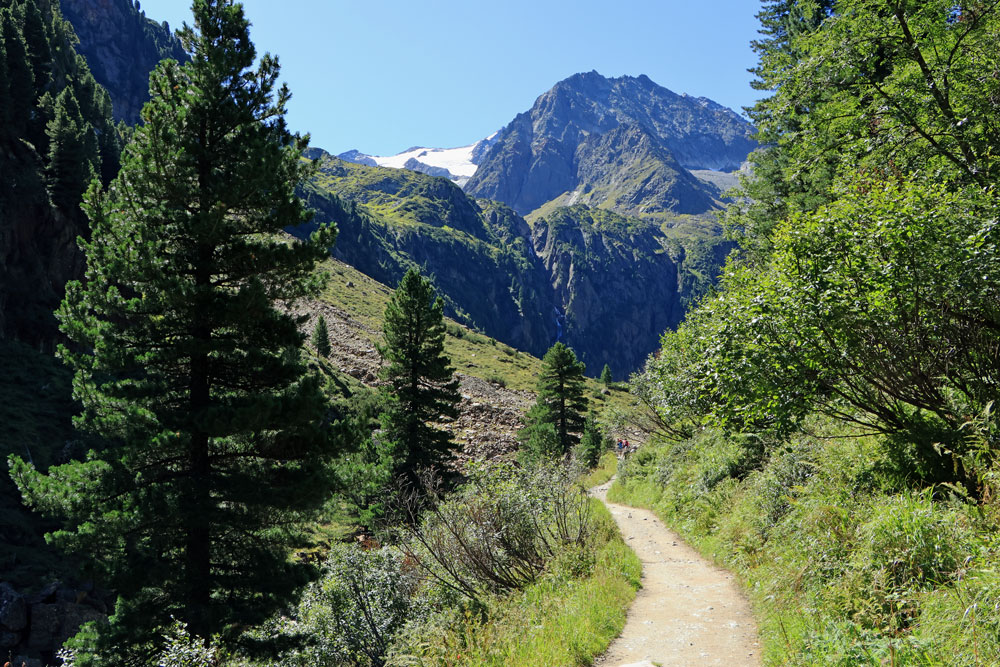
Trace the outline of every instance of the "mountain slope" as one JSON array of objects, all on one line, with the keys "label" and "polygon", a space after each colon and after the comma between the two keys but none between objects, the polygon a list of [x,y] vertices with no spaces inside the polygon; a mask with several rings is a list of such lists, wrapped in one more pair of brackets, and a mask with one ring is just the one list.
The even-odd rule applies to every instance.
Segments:
[{"label": "mountain slope", "polygon": [[[736,170],[756,146],[751,125],[732,111],[706,99],[675,94],[644,76],[608,79],[593,71],[566,79],[538,98],[530,110],[518,115],[499,135],[465,188],[471,195],[505,202],[524,216],[555,198],[599,190],[588,202],[623,213],[702,213],[716,208],[715,191],[688,173],[688,169]],[[615,173],[631,174],[623,192],[610,185]]]},{"label": "mountain slope", "polygon": [[448,314],[509,344],[540,356],[554,339],[554,309],[543,265],[531,250],[530,226],[507,207],[491,202],[476,203],[451,181],[407,170],[372,167],[342,161],[314,148],[308,154],[321,163],[318,176],[305,192],[309,205],[317,210],[317,222],[335,221],[341,231],[333,255],[385,284],[395,285],[410,266],[418,266],[431,277],[445,300]]},{"label": "mountain slope", "polygon": [[148,98],[149,74],[159,61],[165,58],[172,58],[183,62],[187,57],[179,41],[171,32],[167,23],[158,23],[146,17],[139,7],[139,3],[128,0],[59,0],[63,15],[72,24],[79,39],[77,51],[85,57],[96,80],[109,91],[113,100],[114,118],[134,126],[139,120],[139,112]]},{"label": "mountain slope", "polygon": [[476,171],[478,165],[495,141],[498,133],[494,134],[471,145],[450,149],[438,148],[414,147],[393,156],[375,156],[362,153],[356,149],[338,154],[339,159],[369,166],[378,166],[409,169],[430,175],[448,178],[460,186],[464,186]]},{"label": "mountain slope", "polygon": [[317,211],[316,222],[334,221],[341,231],[332,255],[385,284],[395,285],[410,266],[417,266],[432,279],[446,302],[446,314],[503,342],[540,357],[558,339],[572,346],[594,375],[608,363],[618,378],[636,369],[657,346],[661,332],[679,323],[689,302],[707,288],[729,247],[707,233],[701,239],[688,232],[677,236],[667,223],[626,217],[582,205],[552,210],[530,224],[505,205],[470,198],[451,181],[407,170],[373,167],[342,161],[314,148],[308,156],[319,161],[319,175],[305,190],[309,205]]},{"label": "mountain slope", "polygon": [[710,240],[684,239],[683,243],[672,239],[659,222],[625,217],[610,211],[576,205],[559,208],[533,222],[533,246],[545,265],[554,293],[554,299],[562,310],[563,338],[587,364],[590,374],[595,374],[607,363],[618,378],[640,368],[647,356],[659,347],[659,332],[677,327],[691,301],[705,291],[714,276],[713,268],[720,265],[731,246]]}]

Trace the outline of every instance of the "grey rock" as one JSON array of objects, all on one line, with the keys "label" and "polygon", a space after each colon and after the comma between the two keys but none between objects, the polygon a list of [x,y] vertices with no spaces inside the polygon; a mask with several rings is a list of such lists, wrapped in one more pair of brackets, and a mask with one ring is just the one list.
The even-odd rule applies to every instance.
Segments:
[{"label": "grey rock", "polygon": [[[687,169],[737,170],[756,145],[753,127],[736,113],[709,100],[676,94],[643,76],[608,79],[594,72],[571,76],[538,98],[530,110],[519,115],[498,134],[479,162],[479,168],[464,188],[470,194],[507,203],[523,215],[570,192],[596,190],[586,202],[625,213],[665,211],[676,213],[703,213],[718,207],[714,199],[717,190],[693,177]],[[634,172],[630,192],[620,193],[615,188],[630,169]],[[639,154],[629,142],[640,133],[646,145]],[[646,176],[653,179],[655,187],[639,191]],[[626,132],[615,132],[629,126]]]},{"label": "grey rock", "polygon": [[16,591],[13,587],[6,583],[0,583],[0,627],[7,630],[14,631],[23,630],[27,624],[27,606],[24,597]]}]

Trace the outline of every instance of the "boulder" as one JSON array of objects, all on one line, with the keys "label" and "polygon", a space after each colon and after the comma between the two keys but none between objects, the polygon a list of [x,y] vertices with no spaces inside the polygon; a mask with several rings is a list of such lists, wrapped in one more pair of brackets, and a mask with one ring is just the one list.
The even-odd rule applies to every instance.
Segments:
[{"label": "boulder", "polygon": [[105,616],[92,607],[74,602],[59,601],[54,603],[38,603],[31,606],[31,619],[28,643],[29,650],[38,652],[58,650],[66,640],[76,634],[82,625],[88,622],[102,620]]},{"label": "boulder", "polygon": [[[13,587],[6,583],[0,583],[0,630],[4,630],[16,632],[24,629],[27,625],[27,607],[24,597],[17,592]],[[0,646],[4,645],[0,640]]]}]

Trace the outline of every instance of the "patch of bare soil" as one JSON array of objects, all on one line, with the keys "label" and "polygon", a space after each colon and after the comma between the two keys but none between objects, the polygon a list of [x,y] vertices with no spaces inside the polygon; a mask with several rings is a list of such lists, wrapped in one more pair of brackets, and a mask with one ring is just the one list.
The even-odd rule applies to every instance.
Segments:
[{"label": "patch of bare soil", "polygon": [[643,568],[640,590],[628,613],[626,624],[621,634],[595,664],[603,667],[704,666],[756,666],[761,664],[757,629],[749,604],[730,573],[709,563],[649,511],[610,503],[606,499],[609,482],[592,490],[593,495],[605,502],[617,522],[626,542],[640,558]]}]

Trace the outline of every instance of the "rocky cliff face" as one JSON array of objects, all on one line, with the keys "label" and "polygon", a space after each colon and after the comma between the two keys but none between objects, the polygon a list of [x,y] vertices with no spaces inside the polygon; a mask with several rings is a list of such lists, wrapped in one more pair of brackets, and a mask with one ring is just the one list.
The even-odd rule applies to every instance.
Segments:
[{"label": "rocky cliff face", "polygon": [[716,207],[713,191],[688,173],[688,169],[736,170],[756,146],[751,125],[733,112],[707,99],[678,95],[642,76],[608,79],[593,72],[571,76],[541,96],[530,110],[519,115],[501,131],[465,189],[472,195],[505,202],[524,215],[561,196],[570,197],[589,194],[589,202],[629,214],[662,211],[673,213],[701,213]]},{"label": "rocky cliff face", "polygon": [[184,61],[187,57],[178,39],[174,37],[166,23],[158,23],[146,17],[138,1],[126,0],[59,0],[63,15],[73,25],[80,41],[76,50],[85,57],[95,78],[112,95],[114,118],[134,126],[139,120],[139,112],[148,98],[148,75],[161,59],[170,58]]},{"label": "rocky cliff face", "polygon": [[534,249],[544,263],[554,295],[563,315],[562,341],[571,346],[587,365],[588,374],[595,375],[608,363],[616,377],[622,377],[641,366],[648,355],[658,348],[660,333],[675,326],[683,319],[687,300],[705,287],[688,275],[687,255],[672,245],[656,223],[623,217],[612,212],[576,205],[562,208],[534,223],[533,234]]}]

